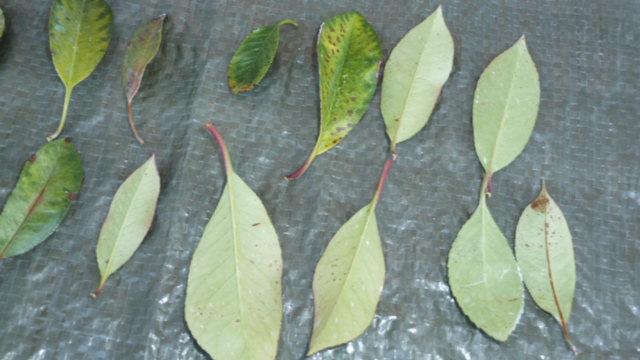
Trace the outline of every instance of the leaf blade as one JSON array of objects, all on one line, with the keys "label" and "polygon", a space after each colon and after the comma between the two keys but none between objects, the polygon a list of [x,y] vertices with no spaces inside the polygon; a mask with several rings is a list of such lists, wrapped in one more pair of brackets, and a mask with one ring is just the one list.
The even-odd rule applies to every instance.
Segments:
[{"label": "leaf blade", "polygon": [[143,165],[136,170],[121,184],[113,198],[109,212],[101,230],[96,248],[96,257],[101,275],[101,279],[98,290],[92,294],[95,298],[101,293],[109,277],[127,262],[133,255],[144,239],[153,222],[160,190],[160,178],[156,163],[155,153]]},{"label": "leaf blade", "polygon": [[381,110],[386,126],[387,133],[392,143],[392,152],[395,153],[395,145],[409,139],[417,133],[426,125],[438,99],[441,91],[451,72],[453,64],[454,47],[453,40],[442,15],[442,5],[426,19],[407,33],[394,48],[385,66],[382,88]]},{"label": "leaf blade", "polygon": [[451,248],[448,261],[449,281],[453,295],[462,310],[476,326],[495,339],[501,341],[506,341],[519,320],[524,306],[524,290],[520,273],[515,259],[506,239],[493,219],[483,198],[479,206],[459,232]]},{"label": "leaf blade", "polygon": [[150,20],[138,28],[129,41],[126,51],[125,56],[122,73],[122,84],[128,104],[128,112],[131,126],[136,137],[140,144],[144,144],[144,142],[138,133],[133,120],[132,111],[132,102],[140,87],[145,70],[147,66],[157,54],[161,44],[163,24],[167,14],[163,14]]},{"label": "leaf blade", "polygon": [[0,259],[19,255],[31,249],[42,242],[54,232],[64,218],[77,194],[83,179],[83,170],[81,158],[77,151],[69,139],[61,139],[45,145],[27,162],[21,174],[18,182],[11,194],[0,216]]},{"label": "leaf blade", "polygon": [[577,352],[569,336],[568,327],[576,285],[576,271],[575,258],[570,230],[563,213],[559,207],[551,197],[543,184],[542,190],[536,200],[527,206],[523,212],[517,225],[515,246],[517,259],[523,274],[525,284],[529,292],[538,306],[545,311],[551,314],[562,326],[567,340],[573,351]]},{"label": "leaf blade", "polygon": [[284,20],[273,26],[262,27],[255,30],[248,36],[243,41],[231,60],[229,72],[229,84],[231,89],[234,94],[252,89],[256,85],[263,79],[273,62],[279,46],[280,36],[280,27],[285,24],[290,24],[298,28],[298,24],[292,20]]},{"label": "leaf blade", "polygon": [[491,175],[511,163],[524,149],[533,131],[537,117],[540,100],[539,76],[534,63],[527,49],[527,46],[523,35],[512,47],[496,57],[483,72],[479,80],[474,97],[473,117],[474,137],[476,152],[487,174]]}]

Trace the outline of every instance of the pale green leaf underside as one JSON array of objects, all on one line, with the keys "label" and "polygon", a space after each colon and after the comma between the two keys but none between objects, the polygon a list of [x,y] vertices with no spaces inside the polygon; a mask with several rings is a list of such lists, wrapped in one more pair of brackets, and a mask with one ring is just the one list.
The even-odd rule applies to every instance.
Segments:
[{"label": "pale green leaf underside", "polygon": [[427,123],[434,108],[443,86],[448,78],[452,68],[454,51],[453,40],[444,20],[440,6],[436,11],[420,24],[414,28],[397,44],[385,66],[382,88],[381,109],[387,129],[387,133],[392,141],[392,146],[410,138],[420,131]]},{"label": "pale green leaf underside", "polygon": [[523,211],[517,226],[516,235],[516,256],[528,290],[539,307],[553,315],[562,324],[569,323],[576,282],[576,275],[575,262],[572,239],[568,225],[560,208],[543,188],[539,197]]},{"label": "pale green leaf underside", "polygon": [[215,360],[243,360],[274,359],[276,355],[283,311],[281,282],[282,270],[281,250],[275,230],[261,201],[242,179],[229,169],[228,181],[218,205],[205,230],[191,261],[185,305],[185,317],[191,333],[205,351]]},{"label": "pale green leaf underside", "polygon": [[372,322],[384,283],[385,273],[385,264],[375,212],[375,205],[371,203],[360,210],[346,223],[339,230],[330,242],[316,268],[313,283],[315,306],[314,327],[309,352],[310,354],[351,341],[362,334]]},{"label": "pale green leaf underside", "polygon": [[96,250],[97,260],[102,278],[100,285],[100,290],[111,274],[117,271],[122,265],[128,261],[140,245],[150,228],[155,214],[160,188],[160,179],[154,155],[127,178],[118,189],[111,204],[108,215],[102,227]]},{"label": "pale green leaf underside", "polygon": [[487,174],[492,174],[511,163],[523,150],[533,131],[537,117],[540,99],[540,91],[538,73],[531,57],[528,51],[524,36],[509,49],[495,58],[484,71],[479,79],[474,99],[473,120],[475,146],[477,154]]},{"label": "pale green leaf underside", "polygon": [[25,165],[18,182],[8,199],[0,217],[0,259],[19,255],[31,249],[43,241],[54,232],[64,218],[80,188],[83,178],[83,168],[81,158],[76,149],[69,139],[61,139],[47,144],[40,149]]},{"label": "pale green leaf underside", "polygon": [[452,246],[449,256],[448,264],[449,280],[452,292],[459,306],[474,324],[496,340],[505,341],[517,324],[523,309],[523,288],[521,276],[515,259],[506,239],[493,219],[483,200],[480,205],[460,231]]},{"label": "pale green leaf underside", "polygon": [[52,7],[49,28],[50,44],[54,65],[61,79],[65,84],[67,88],[72,88],[91,74],[104,56],[111,40],[113,29],[113,18],[111,8],[105,0],[54,0]]}]

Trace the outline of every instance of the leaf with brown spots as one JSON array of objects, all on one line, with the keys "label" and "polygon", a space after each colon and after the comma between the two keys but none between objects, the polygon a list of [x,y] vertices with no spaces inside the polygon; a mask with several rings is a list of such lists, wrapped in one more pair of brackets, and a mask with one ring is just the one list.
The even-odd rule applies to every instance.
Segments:
[{"label": "leaf with brown spots", "polygon": [[309,158],[297,172],[285,178],[290,181],[297,178],[305,172],[317,156],[327,151],[339,143],[353,128],[360,120],[369,106],[377,87],[379,66],[383,56],[381,43],[375,30],[362,15],[356,12],[350,12],[326,20],[321,26],[317,46],[320,75],[321,117],[320,134]]},{"label": "leaf with brown spots", "polygon": [[578,352],[570,339],[568,327],[576,285],[576,269],[572,238],[569,228],[563,213],[555,202],[549,195],[544,183],[540,194],[537,199],[524,209],[517,226],[515,247],[517,259],[529,292],[538,306],[552,315],[562,326],[566,340],[575,354]]},{"label": "leaf with brown spots", "polygon": [[28,159],[15,188],[9,197],[0,217],[0,259],[14,256],[24,253],[39,244],[55,231],[65,216],[83,180],[83,168],[80,156],[72,143],[66,139],[60,139],[49,143]]}]

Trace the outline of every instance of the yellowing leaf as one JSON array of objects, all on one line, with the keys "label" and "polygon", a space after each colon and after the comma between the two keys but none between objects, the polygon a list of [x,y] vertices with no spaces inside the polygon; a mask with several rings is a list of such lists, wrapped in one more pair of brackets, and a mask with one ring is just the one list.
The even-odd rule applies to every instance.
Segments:
[{"label": "yellowing leaf", "polygon": [[321,27],[317,43],[320,74],[321,118],[320,132],[315,147],[305,164],[295,173],[285,178],[292,181],[302,175],[311,164],[315,157],[327,151],[340,142],[353,128],[360,120],[369,106],[377,87],[379,66],[383,56],[381,43],[375,30],[362,15],[356,12],[350,12],[326,20]]},{"label": "yellowing leaf", "polygon": [[81,158],[69,138],[51,142],[44,146],[33,156],[26,163],[15,188],[9,197],[0,217],[0,259],[19,255],[31,249],[42,242],[55,231],[67,213],[80,188],[83,178],[83,168]]},{"label": "yellowing leaf", "polygon": [[474,137],[476,152],[487,174],[491,175],[509,164],[522,152],[532,133],[536,121],[540,99],[538,72],[528,51],[524,36],[509,49],[495,58],[484,71],[479,79],[474,99],[473,116]]},{"label": "yellowing leaf", "polygon": [[523,299],[524,293],[521,276],[515,259],[507,242],[490,213],[483,196],[479,206],[457,235],[450,252],[448,262],[449,281],[452,292],[459,306],[474,324],[496,340],[506,341],[519,320],[522,312],[524,303]]},{"label": "yellowing leaf", "polygon": [[537,199],[525,208],[518,223],[516,234],[516,255],[528,290],[539,307],[553,315],[563,328],[566,339],[573,351],[578,353],[569,336],[568,326],[576,284],[576,270],[571,233],[563,213],[556,203],[548,194],[544,185]]},{"label": "yellowing leaf", "polygon": [[108,278],[130,259],[142,242],[152,224],[160,190],[160,180],[154,153],[149,160],[129,176],[118,189],[111,204],[110,210],[101,230],[96,250],[97,261],[102,278],[98,290],[92,294],[95,298],[101,293]]},{"label": "yellowing leaf", "polygon": [[166,14],[162,14],[156,18],[150,20],[137,29],[129,41],[126,52],[125,57],[122,74],[122,84],[128,104],[128,113],[131,126],[135,136],[141,145],[145,143],[138,133],[133,120],[132,109],[132,101],[139,90],[144,73],[147,66],[156,55],[160,47],[162,36],[162,30],[163,24]]},{"label": "yellowing leaf", "polygon": [[207,124],[208,129],[214,134],[222,149],[227,175],[227,182],[217,207],[205,229],[191,262],[185,304],[185,318],[191,333],[205,351],[215,360],[262,360],[275,359],[283,313],[281,280],[282,274],[282,257],[277,235],[264,206],[259,198],[233,170],[225,143],[213,125]]},{"label": "yellowing leaf", "polygon": [[66,121],[67,111],[73,88],[92,73],[104,56],[109,46],[113,30],[113,18],[111,9],[105,0],[54,0],[52,6],[49,27],[49,34],[51,51],[54,64],[57,71],[66,88],[65,100],[61,122],[55,133],[46,138],[50,141],[55,139],[62,131]]},{"label": "yellowing leaf", "polygon": [[381,110],[384,118],[388,135],[391,141],[391,152],[395,153],[396,145],[410,138],[420,131],[427,123],[434,108],[443,86],[447,80],[452,69],[454,50],[453,40],[445,23],[441,5],[436,11],[420,24],[415,27],[400,41],[391,54],[385,68],[382,87]]},{"label": "yellowing leaf", "polygon": [[377,191],[371,203],[360,210],[346,223],[342,226],[331,240],[316,268],[313,283],[315,310],[313,334],[308,355],[351,341],[362,334],[372,322],[383,287],[385,275],[385,264],[375,211],[378,200],[390,169],[394,162],[387,160]]}]

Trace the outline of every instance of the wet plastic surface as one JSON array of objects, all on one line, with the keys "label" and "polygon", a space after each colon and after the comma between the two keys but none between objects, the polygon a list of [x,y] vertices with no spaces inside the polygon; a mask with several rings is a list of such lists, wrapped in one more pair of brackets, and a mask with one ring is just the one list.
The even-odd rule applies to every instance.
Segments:
[{"label": "wet plastic surface", "polygon": [[[285,311],[278,359],[303,359],[312,330],[313,304],[311,285],[314,267],[334,232],[372,197],[389,147],[379,109],[379,91],[365,117],[340,145],[318,158],[302,178],[288,183],[282,178],[302,165],[316,140],[320,115],[315,39],[322,20],[346,11],[359,10],[379,33],[387,56],[400,38],[437,8],[438,2],[411,1],[266,1],[110,0],[115,19],[114,38],[105,59],[91,76],[75,88],[64,135],[72,137],[84,160],[85,180],[78,198],[58,230],[44,243],[24,255],[0,261],[0,359],[208,359],[191,337],[182,316],[190,258],[221,194],[225,179],[221,153],[203,124],[213,121],[227,141],[235,169],[263,200],[277,230],[283,250]],[[507,343],[495,342],[474,327],[456,306],[447,284],[446,257],[455,236],[476,206],[482,171],[473,149],[471,119],[473,92],[480,73],[494,57],[512,45],[524,33],[540,74],[542,97],[538,122],[525,152],[494,178],[494,196],[488,202],[496,221],[512,244],[519,213],[539,192],[542,177],[566,216],[574,236],[578,281],[570,329],[583,359],[640,359],[640,140],[640,4],[636,1],[491,1],[445,1],[443,13],[456,43],[454,71],[426,129],[398,147],[399,158],[391,172],[377,212],[387,265],[386,284],[373,325],[358,340],[316,355],[311,359],[572,359],[559,325],[527,296],[523,317]],[[45,143],[44,137],[57,128],[65,92],[49,56],[47,28],[51,1],[2,1],[9,28],[0,43],[0,203],[5,203],[26,160]],[[116,188],[155,151],[163,183],[156,220],[148,236],[131,261],[111,277],[98,300],[88,297],[100,280],[95,254],[97,238]],[[286,17],[299,22],[300,29],[284,29],[275,65],[257,88],[234,97],[227,86],[228,61],[244,37],[257,27],[271,25]],[[162,49],[148,68],[133,109],[138,128],[147,145],[140,147],[129,128],[120,76],[127,38],[145,21],[167,12]]]}]

